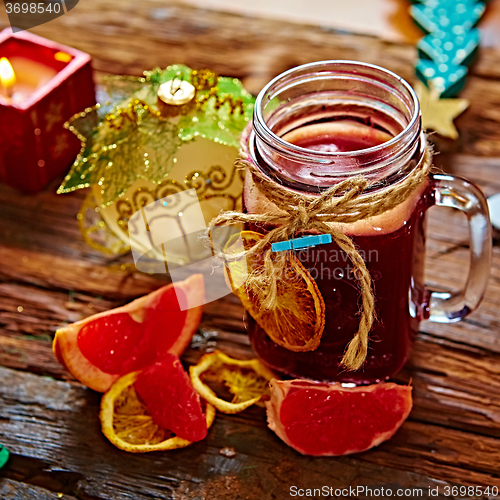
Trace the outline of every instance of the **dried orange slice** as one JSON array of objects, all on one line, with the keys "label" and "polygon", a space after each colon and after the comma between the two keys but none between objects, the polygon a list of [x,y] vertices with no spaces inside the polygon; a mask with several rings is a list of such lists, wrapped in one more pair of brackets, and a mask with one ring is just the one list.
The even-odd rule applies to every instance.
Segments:
[{"label": "dried orange slice", "polygon": [[[199,395],[221,412],[229,414],[239,413],[254,404],[259,402],[265,394],[269,395],[269,381],[276,376],[256,359],[246,360],[233,359],[220,351],[216,351],[203,356],[197,365],[190,367],[191,382]],[[214,391],[207,385],[206,381],[223,383],[234,397],[230,403],[218,397]]]},{"label": "dried orange slice", "polygon": [[240,299],[244,307],[275,343],[292,351],[314,351],[319,345],[325,324],[325,306],[323,298],[316,283],[307,270],[291,251],[281,256],[287,259],[285,271],[282,276],[277,278],[277,286],[278,306],[274,309],[265,309],[248,279],[250,273],[258,276],[264,274],[264,258],[259,255],[236,259],[241,252],[250,248],[263,238],[261,234],[250,231],[243,231],[229,240],[224,250],[227,257],[226,270],[228,280],[233,291]]},{"label": "dried orange slice", "polygon": [[[170,431],[162,428],[156,424],[144,403],[140,400],[134,387],[135,382],[141,372],[137,371],[126,375],[117,380],[111,388],[102,398],[100,414],[101,427],[104,434],[115,446],[124,451],[135,453],[143,453],[155,451],[171,450],[189,446],[192,442],[174,435]],[[206,404],[205,416],[206,415],[207,428],[210,428],[214,420],[216,411],[212,405]]]}]

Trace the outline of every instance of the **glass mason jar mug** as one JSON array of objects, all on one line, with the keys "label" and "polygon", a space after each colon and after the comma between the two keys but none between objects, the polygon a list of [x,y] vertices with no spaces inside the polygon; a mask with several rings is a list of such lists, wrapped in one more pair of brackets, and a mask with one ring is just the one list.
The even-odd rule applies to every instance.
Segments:
[{"label": "glass mason jar mug", "polygon": [[[386,379],[399,371],[405,362],[421,319],[444,323],[458,321],[479,306],[487,284],[491,259],[491,229],[485,198],[478,188],[463,178],[431,173],[421,181],[404,200],[383,213],[350,223],[330,222],[334,227],[352,239],[370,272],[374,294],[376,319],[369,335],[368,355],[360,370],[348,371],[341,363],[346,347],[358,330],[360,293],[351,262],[335,242],[295,251],[295,255],[314,279],[325,303],[325,327],[319,346],[313,351],[293,352],[275,343],[249,314],[248,331],[254,352],[270,368],[287,376],[365,384]],[[342,181],[361,174],[370,182],[362,196],[384,191],[398,185],[423,164],[428,143],[422,130],[418,99],[409,84],[393,73],[377,66],[349,61],[322,61],[301,66],[285,72],[273,80],[262,90],[257,98],[252,126],[245,140],[247,158],[258,170],[275,183],[309,200]],[[455,208],[464,212],[468,220],[470,232],[470,270],[465,288],[457,292],[432,291],[424,285],[425,224],[426,210],[435,205]],[[278,210],[269,195],[264,195],[250,175],[246,174],[243,204],[248,214],[263,214]],[[263,233],[272,228],[261,225],[249,227]]]}]

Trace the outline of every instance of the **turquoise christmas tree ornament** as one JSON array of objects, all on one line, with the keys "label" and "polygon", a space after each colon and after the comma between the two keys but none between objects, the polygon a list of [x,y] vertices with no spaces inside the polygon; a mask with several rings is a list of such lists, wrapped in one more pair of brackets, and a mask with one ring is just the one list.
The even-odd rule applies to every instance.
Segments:
[{"label": "turquoise christmas tree ornament", "polygon": [[485,3],[477,0],[421,0],[410,6],[410,12],[415,22],[427,35],[418,42],[417,47],[419,58],[415,64],[416,75],[433,93],[446,98],[455,96],[463,89],[468,71],[467,67],[473,60],[480,42],[480,32],[475,26],[485,11]]},{"label": "turquoise christmas tree ornament", "polygon": [[464,99],[450,99],[458,94],[464,87],[468,69],[476,54],[480,43],[480,33],[476,26],[485,10],[485,2],[477,0],[410,0],[413,4],[410,8],[410,13],[416,23],[426,35],[417,44],[418,59],[415,65],[416,76],[424,85],[415,85],[422,107],[422,119],[424,128],[432,129],[444,136],[455,139],[459,136],[453,123],[454,119],[467,108],[469,102]]},{"label": "turquoise christmas tree ornament", "polygon": [[418,54],[420,58],[433,60],[436,64],[463,65],[467,65],[471,63],[477,51],[481,37],[478,28],[475,28],[463,35],[456,36],[447,32],[439,31],[434,34],[430,34],[421,39],[417,45]]},{"label": "turquoise christmas tree ornament", "polygon": [[465,79],[468,72],[468,67],[445,64],[444,63],[438,64],[429,60],[421,59],[416,62],[416,75],[426,86],[437,93],[441,97],[448,97],[457,95],[463,88],[465,84]]},{"label": "turquoise christmas tree ornament", "polygon": [[416,74],[421,81],[444,97],[448,97],[456,95],[463,89],[468,71],[466,65],[471,63],[477,51],[480,41],[480,32],[476,27],[463,35],[456,36],[448,32],[440,31],[426,36],[418,42],[417,48],[420,59],[416,64]]},{"label": "turquoise christmas tree ornament", "polygon": [[469,31],[475,26],[482,16],[485,10],[485,3],[469,0],[435,0],[432,2],[428,2],[411,5],[410,12],[417,25],[426,33],[435,33],[439,31],[447,32],[457,36],[463,35]]}]

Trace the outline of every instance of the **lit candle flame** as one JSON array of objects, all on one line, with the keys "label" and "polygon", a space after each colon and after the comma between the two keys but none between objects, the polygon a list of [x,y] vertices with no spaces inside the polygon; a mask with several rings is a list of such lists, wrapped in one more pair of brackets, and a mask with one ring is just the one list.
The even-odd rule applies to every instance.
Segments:
[{"label": "lit candle flame", "polygon": [[0,85],[8,91],[14,86],[16,82],[16,78],[15,73],[12,66],[9,61],[5,56],[0,59]]},{"label": "lit candle flame", "polygon": [[62,62],[69,63],[73,58],[72,56],[64,52],[58,51],[60,52],[55,53],[54,56],[55,60]]}]

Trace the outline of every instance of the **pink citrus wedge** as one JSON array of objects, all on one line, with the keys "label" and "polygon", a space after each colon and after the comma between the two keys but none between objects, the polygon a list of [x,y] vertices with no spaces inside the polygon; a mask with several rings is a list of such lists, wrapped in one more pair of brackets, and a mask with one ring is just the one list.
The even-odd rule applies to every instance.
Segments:
[{"label": "pink citrus wedge", "polygon": [[[181,282],[165,286],[124,306],[97,314],[57,330],[52,349],[60,362],[84,385],[99,392],[106,392],[120,376],[146,367],[160,360],[167,353],[179,355],[185,350],[198,326],[202,315],[202,306],[205,293],[203,275],[196,274]],[[182,311],[178,301],[183,301],[187,309]]]},{"label": "pink citrus wedge", "polygon": [[271,384],[271,399],[266,404],[269,427],[287,444],[302,454],[318,456],[336,456],[362,452],[378,445],[392,437],[407,418],[412,408],[411,387],[398,385],[393,383],[383,383],[352,388],[346,388],[339,384],[318,383],[302,380],[281,381],[273,380]]}]

